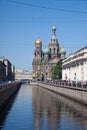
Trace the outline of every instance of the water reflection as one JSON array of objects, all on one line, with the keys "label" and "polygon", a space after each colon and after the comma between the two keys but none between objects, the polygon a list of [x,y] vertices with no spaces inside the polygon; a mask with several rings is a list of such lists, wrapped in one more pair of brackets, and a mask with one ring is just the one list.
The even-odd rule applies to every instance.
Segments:
[{"label": "water reflection", "polygon": [[13,104],[15,100],[16,96],[18,93],[19,88],[15,93],[15,94],[12,95],[10,99],[5,105],[5,106],[1,112],[0,113],[0,129],[2,129],[5,123],[6,119],[8,115],[11,110]]},{"label": "water reflection", "polygon": [[[7,130],[87,130],[87,106],[85,106],[82,104],[76,102],[64,97],[49,91],[40,87],[36,86],[22,85],[17,95],[14,96],[7,106],[3,113],[0,113],[0,129]],[[16,98],[14,97],[16,96]]]},{"label": "water reflection", "polygon": [[74,130],[78,130],[76,129],[82,130],[86,130],[87,128],[87,106],[84,106],[84,105],[69,99],[54,93],[44,89],[37,86],[32,86],[32,102],[33,108],[34,122],[36,129],[37,130],[61,130],[69,130],[67,129]]}]

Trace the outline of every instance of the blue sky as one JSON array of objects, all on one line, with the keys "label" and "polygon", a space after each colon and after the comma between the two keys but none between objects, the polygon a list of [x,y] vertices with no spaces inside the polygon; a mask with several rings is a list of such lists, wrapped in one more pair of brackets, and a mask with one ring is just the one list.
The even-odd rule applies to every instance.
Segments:
[{"label": "blue sky", "polygon": [[72,52],[70,51],[74,52],[81,48],[85,46],[87,46],[87,1],[85,0],[13,0],[17,2],[15,3],[10,0],[0,0],[0,56],[3,56],[10,60],[12,64],[14,64],[16,68],[27,69],[31,71],[32,70],[32,66],[33,54],[35,47],[35,40],[37,39],[38,35],[42,41],[43,47],[43,49],[48,45],[52,34],[52,26],[55,25],[57,29],[56,34],[57,37],[60,45],[60,47],[64,46],[67,52],[66,56],[67,56]]}]

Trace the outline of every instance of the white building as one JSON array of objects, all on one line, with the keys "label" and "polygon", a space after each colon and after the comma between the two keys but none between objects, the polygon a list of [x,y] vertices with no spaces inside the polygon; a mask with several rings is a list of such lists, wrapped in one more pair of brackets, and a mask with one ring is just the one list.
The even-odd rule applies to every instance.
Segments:
[{"label": "white building", "polygon": [[66,80],[74,80],[87,81],[87,46],[70,55],[69,57],[64,60],[63,59],[62,70],[62,79],[64,80],[68,79]]}]

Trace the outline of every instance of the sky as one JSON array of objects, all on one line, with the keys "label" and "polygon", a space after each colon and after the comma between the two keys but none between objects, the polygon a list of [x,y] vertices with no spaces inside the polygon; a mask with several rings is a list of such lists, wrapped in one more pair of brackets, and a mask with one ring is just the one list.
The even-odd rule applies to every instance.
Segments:
[{"label": "sky", "polygon": [[0,56],[3,56],[9,60],[16,68],[23,69],[27,69],[32,72],[32,63],[34,55],[35,43],[35,42],[38,37],[39,36],[42,42],[42,49],[43,49],[48,46],[49,43],[52,35],[52,26],[55,25],[56,27],[56,36],[58,39],[60,47],[65,47],[67,54],[66,52],[66,57],[68,57],[71,52],[73,53],[82,48],[86,46],[87,46],[87,0],[0,0]]}]

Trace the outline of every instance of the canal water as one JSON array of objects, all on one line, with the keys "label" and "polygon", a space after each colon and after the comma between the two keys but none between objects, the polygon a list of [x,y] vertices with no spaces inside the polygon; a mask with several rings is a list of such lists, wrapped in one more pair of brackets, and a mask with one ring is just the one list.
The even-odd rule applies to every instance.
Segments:
[{"label": "canal water", "polygon": [[87,106],[84,105],[69,99],[59,95],[47,90],[37,86],[33,85],[24,85],[26,84],[22,85],[20,89],[16,95],[14,95],[10,102],[7,105],[7,106],[0,115],[0,129],[3,130],[87,130]]}]

